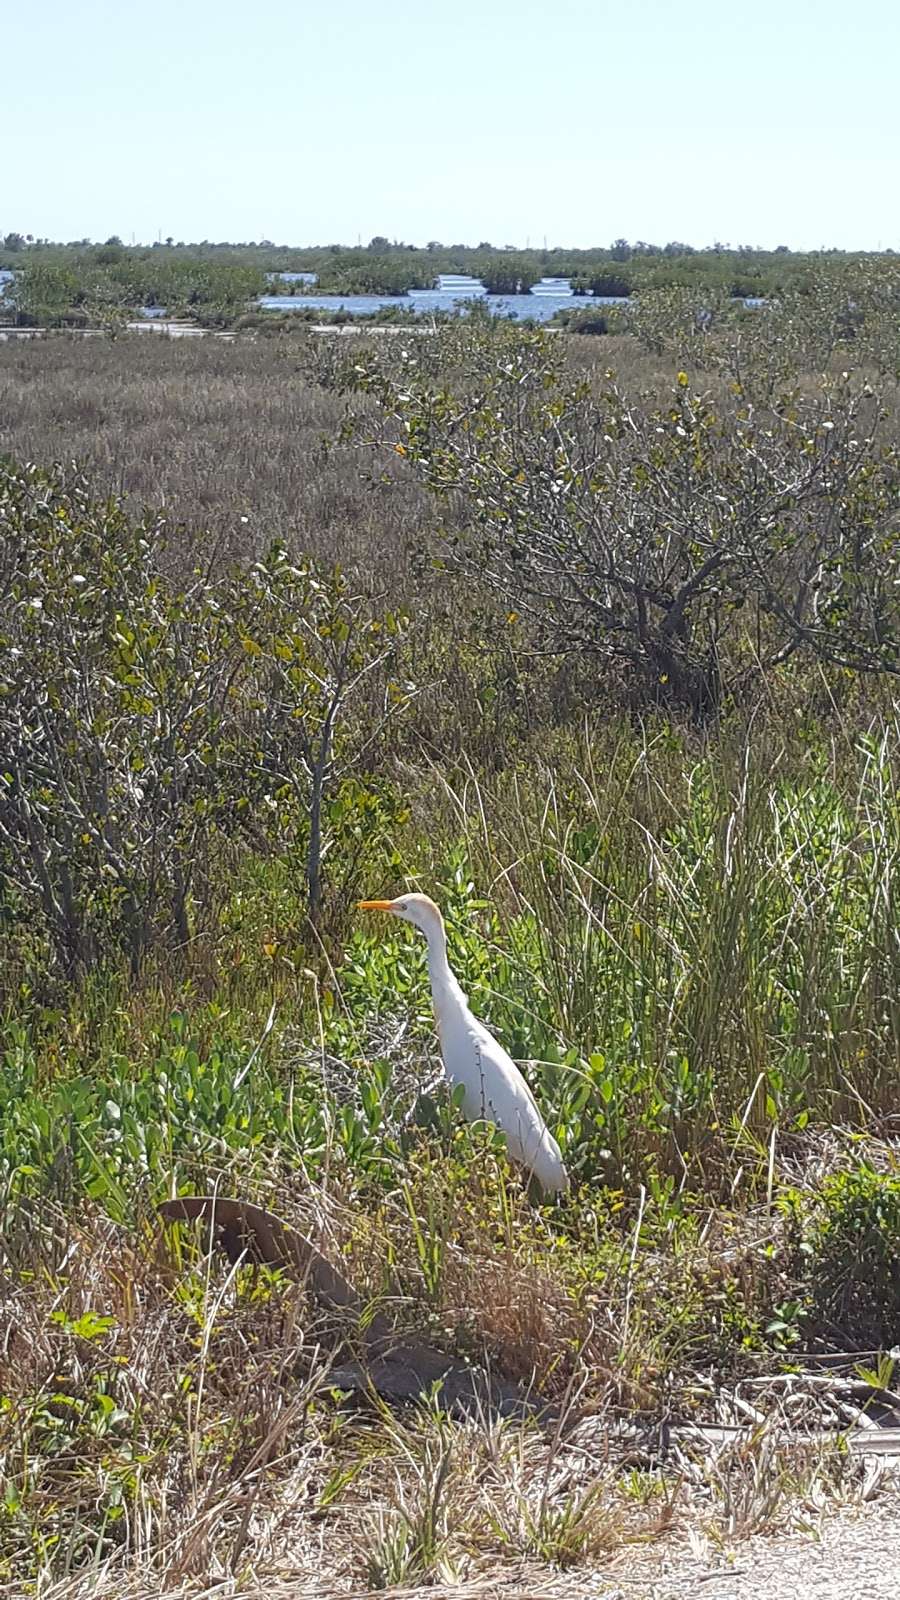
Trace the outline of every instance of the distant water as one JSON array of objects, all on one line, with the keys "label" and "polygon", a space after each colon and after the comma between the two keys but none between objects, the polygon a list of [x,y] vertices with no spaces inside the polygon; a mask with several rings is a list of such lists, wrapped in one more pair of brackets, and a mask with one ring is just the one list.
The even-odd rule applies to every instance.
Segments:
[{"label": "distant water", "polygon": [[[476,299],[483,302],[492,313],[516,320],[548,321],[560,309],[597,304],[623,304],[626,297],[574,297],[568,279],[554,278],[544,279],[534,285],[530,293],[514,295],[488,295],[479,279],[467,276],[447,274],[438,276],[438,288],[431,290],[411,290],[400,296],[370,295],[342,295],[262,296],[258,302],[262,308],[285,311],[308,309],[344,312],[349,315],[363,315],[400,307],[422,314],[452,312],[462,304]],[[279,274],[283,277],[301,277],[306,281],[315,276]]]},{"label": "distant water", "polygon": [[[483,302],[493,313],[516,320],[549,321],[558,310],[566,308],[588,309],[594,305],[618,305],[627,303],[627,297],[574,296],[568,278],[545,278],[536,283],[529,294],[504,296],[488,295],[481,281],[470,276],[445,274],[438,277],[438,287],[433,290],[412,290],[401,296],[365,295],[304,295],[291,296],[265,295],[257,303],[267,309],[291,311],[305,309],[343,311],[350,316],[375,313],[380,310],[401,307],[423,314],[439,311],[451,312],[476,299]],[[312,284],[317,281],[316,274],[309,272],[270,273],[269,279]],[[136,314],[141,317],[155,319],[167,316],[165,307],[145,307]],[[0,268],[0,303],[14,277],[13,272]],[[749,307],[760,307],[767,303],[763,297],[747,297],[744,303]]]}]

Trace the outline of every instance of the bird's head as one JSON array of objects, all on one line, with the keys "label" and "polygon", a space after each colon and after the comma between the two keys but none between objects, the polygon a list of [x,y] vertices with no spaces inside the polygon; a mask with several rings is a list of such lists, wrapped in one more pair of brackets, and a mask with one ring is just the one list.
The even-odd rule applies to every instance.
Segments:
[{"label": "bird's head", "polygon": [[383,911],[411,923],[428,936],[443,933],[443,919],[437,904],[427,896],[419,893],[408,893],[391,900],[381,899],[359,901],[357,906],[361,909]]}]

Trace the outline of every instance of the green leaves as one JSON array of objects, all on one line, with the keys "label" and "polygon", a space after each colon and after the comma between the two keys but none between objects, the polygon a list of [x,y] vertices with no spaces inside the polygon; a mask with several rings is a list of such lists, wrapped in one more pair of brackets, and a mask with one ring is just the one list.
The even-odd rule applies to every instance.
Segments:
[{"label": "green leaves", "polygon": [[[414,371],[399,369],[391,352],[373,352],[346,372],[345,384],[374,398],[382,417],[374,432],[368,412],[357,426],[378,449],[394,453],[401,435],[403,458],[442,505],[451,497],[466,514],[437,552],[447,570],[495,591],[506,609],[527,615],[530,636],[545,653],[580,657],[585,669],[626,695],[630,705],[668,705],[703,722],[727,700],[755,693],[760,680],[796,654],[860,672],[900,671],[900,553],[891,510],[900,492],[900,463],[893,443],[877,443],[877,407],[869,383],[810,379],[787,360],[770,363],[762,312],[747,374],[740,350],[717,325],[727,312],[693,290],[640,296],[634,326],[662,328],[691,366],[735,362],[736,379],[716,397],[691,385],[688,368],[677,371],[669,393],[654,401],[627,395],[611,377],[600,396],[571,380],[547,335],[508,328],[446,330],[433,339]],[[447,371],[462,375],[448,388]]]},{"label": "green leaves", "polygon": [[798,1274],[804,1294],[804,1316],[813,1333],[822,1327],[833,1340],[836,1329],[853,1348],[891,1350],[900,1338],[900,1182],[893,1173],[877,1171],[863,1160],[847,1170],[828,1176],[814,1196],[787,1195],[781,1205],[792,1219],[798,1259]]},{"label": "green leaves", "polygon": [[164,308],[171,316],[190,308],[195,312],[217,309],[233,313],[267,291],[267,275],[257,266],[204,260],[189,256],[180,257],[149,251],[106,252],[108,259],[98,259],[99,253],[71,253],[57,263],[27,256],[16,274],[15,297],[18,310],[27,319],[42,322],[60,321],[77,306],[93,321],[114,321],[145,307]]},{"label": "green leaves", "polygon": [[64,977],[90,968],[102,957],[124,955],[135,972],[149,950],[188,946],[195,893],[205,885],[205,856],[227,838],[279,849],[292,844],[305,851],[310,909],[316,914],[323,898],[329,811],[360,755],[376,749],[381,728],[402,715],[412,688],[400,675],[406,619],[395,607],[380,616],[342,571],[291,560],[278,546],[249,571],[196,579],[183,591],[165,581],[159,559],[169,530],[161,517],[133,523],[115,501],[95,501],[80,476],[0,469],[0,580],[7,598],[0,654],[0,746],[7,756],[0,782],[0,873],[20,894],[53,952],[53,964]]},{"label": "green leaves", "polygon": [[[89,1342],[100,1340],[112,1329],[116,1326],[115,1318],[109,1315],[102,1315],[90,1310],[85,1312],[75,1320],[70,1319],[63,1310],[57,1310],[51,1313],[50,1320],[77,1339]],[[108,1409],[113,1405],[110,1400]]]}]

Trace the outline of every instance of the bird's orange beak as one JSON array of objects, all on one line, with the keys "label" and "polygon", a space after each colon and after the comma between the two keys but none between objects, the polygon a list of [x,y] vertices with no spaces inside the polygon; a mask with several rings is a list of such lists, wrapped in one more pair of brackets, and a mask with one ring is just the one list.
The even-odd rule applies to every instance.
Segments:
[{"label": "bird's orange beak", "polygon": [[357,903],[358,909],[389,911],[392,909],[394,902],[386,899],[373,899],[369,900],[363,900]]}]

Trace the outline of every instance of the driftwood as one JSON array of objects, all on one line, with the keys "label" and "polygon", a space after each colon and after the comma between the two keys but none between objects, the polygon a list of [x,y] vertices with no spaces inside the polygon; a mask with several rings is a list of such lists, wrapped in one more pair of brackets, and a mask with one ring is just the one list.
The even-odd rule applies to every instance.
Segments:
[{"label": "driftwood", "polygon": [[328,1311],[338,1311],[353,1319],[359,1355],[330,1370],[330,1381],[335,1387],[357,1393],[373,1393],[395,1403],[416,1400],[438,1386],[442,1403],[455,1414],[475,1411],[509,1417],[536,1415],[547,1409],[516,1386],[397,1330],[383,1312],[364,1319],[365,1302],[352,1285],[322,1254],[308,1238],[256,1205],[237,1199],[214,1196],[190,1196],[168,1201],[159,1206],[160,1217],[167,1222],[206,1222],[213,1243],[222,1248],[232,1264],[244,1258],[284,1269],[293,1279],[305,1284],[312,1297]]}]

